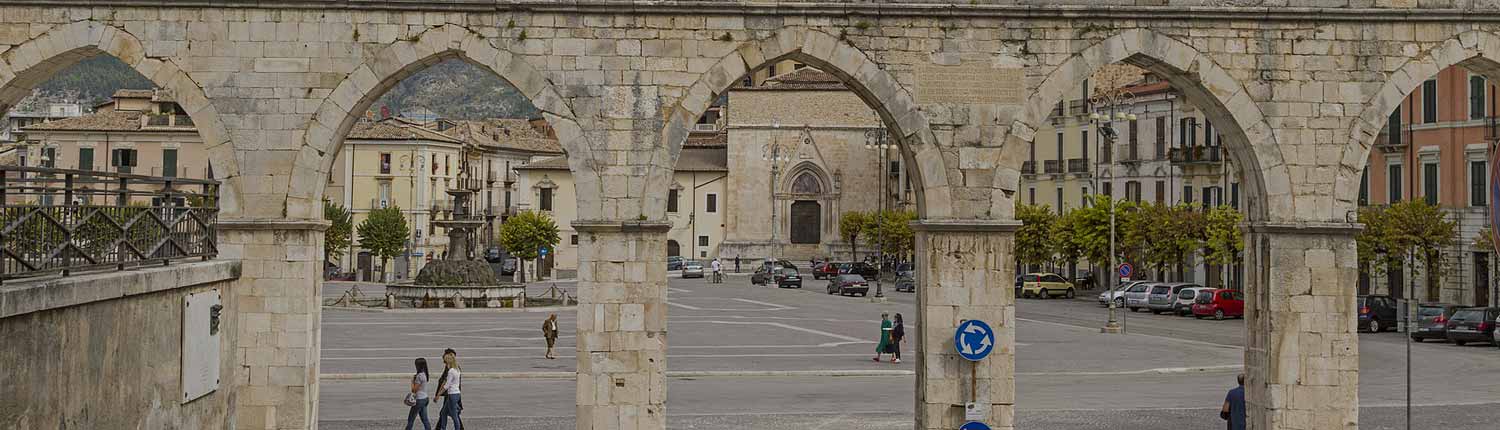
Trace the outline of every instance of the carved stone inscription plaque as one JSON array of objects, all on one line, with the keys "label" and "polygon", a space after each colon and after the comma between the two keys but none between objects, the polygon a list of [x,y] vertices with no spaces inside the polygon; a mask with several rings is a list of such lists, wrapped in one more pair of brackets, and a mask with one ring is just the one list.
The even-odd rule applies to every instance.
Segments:
[{"label": "carved stone inscription plaque", "polygon": [[923,64],[914,68],[917,84],[916,98],[918,103],[974,103],[997,104],[1023,104],[1023,70],[1019,68],[993,68],[985,61],[966,62],[957,65],[943,65]]}]

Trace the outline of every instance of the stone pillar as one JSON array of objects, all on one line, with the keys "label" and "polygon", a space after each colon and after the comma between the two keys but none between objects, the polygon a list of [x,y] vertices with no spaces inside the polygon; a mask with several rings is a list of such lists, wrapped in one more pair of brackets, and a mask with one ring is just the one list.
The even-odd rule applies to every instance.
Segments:
[{"label": "stone pillar", "polygon": [[575,221],[572,225],[580,233],[577,344],[577,430],[616,430],[620,429],[665,430],[666,297],[667,281],[665,263],[668,223]]},{"label": "stone pillar", "polygon": [[236,391],[233,403],[236,427],[240,429],[268,429],[301,430],[316,429],[318,390],[322,271],[323,232],[329,224],[321,221],[267,220],[219,220],[219,258],[242,260],[242,275],[226,292],[234,304],[238,341],[227,359],[236,361],[230,385]]},{"label": "stone pillar", "polygon": [[1355,299],[1357,284],[1356,234],[1360,228],[1359,224],[1335,223],[1261,224],[1249,225],[1245,253],[1247,342],[1245,355],[1247,404],[1250,428],[1282,430],[1341,429],[1353,430],[1358,428],[1358,354]]},{"label": "stone pillar", "polygon": [[[917,430],[955,430],[965,422],[964,404],[973,401],[988,410],[984,422],[994,429],[1013,429],[1015,381],[1014,376],[1014,306],[1013,237],[1019,222],[922,220],[914,223],[918,315],[917,358]],[[984,320],[996,333],[996,349],[983,361],[971,362],[958,355],[954,343],[954,332],[961,321],[972,319]]]}]

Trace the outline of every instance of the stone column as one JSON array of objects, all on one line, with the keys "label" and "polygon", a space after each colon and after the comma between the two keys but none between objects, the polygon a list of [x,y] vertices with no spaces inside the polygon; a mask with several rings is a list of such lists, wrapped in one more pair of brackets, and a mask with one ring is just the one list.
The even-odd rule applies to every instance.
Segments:
[{"label": "stone column", "polygon": [[1281,224],[1262,223],[1249,225],[1245,253],[1246,280],[1246,327],[1248,331],[1245,360],[1247,405],[1251,429],[1300,430],[1358,429],[1358,354],[1355,300],[1357,284],[1357,266],[1355,236],[1361,225],[1344,223],[1313,223]]},{"label": "stone column", "polygon": [[233,403],[235,422],[239,429],[270,429],[301,430],[316,429],[318,390],[322,271],[324,231],[329,224],[321,221],[271,220],[219,220],[219,258],[242,260],[242,276],[226,291],[239,342],[232,347],[233,355],[225,359],[236,361],[228,388],[235,390]]},{"label": "stone column", "polygon": [[571,225],[580,233],[577,344],[577,430],[616,430],[620,429],[665,430],[666,293],[667,283],[665,262],[667,233],[671,224],[659,222],[624,222],[576,221]]},{"label": "stone column", "polygon": [[[917,430],[955,430],[965,422],[964,404],[972,401],[987,409],[985,423],[996,430],[1014,428],[1014,308],[1013,237],[1019,222],[922,220],[914,223],[918,315],[917,358]],[[996,333],[996,349],[983,361],[971,362],[958,355],[954,342],[954,332],[961,321],[972,319],[984,320]]]}]

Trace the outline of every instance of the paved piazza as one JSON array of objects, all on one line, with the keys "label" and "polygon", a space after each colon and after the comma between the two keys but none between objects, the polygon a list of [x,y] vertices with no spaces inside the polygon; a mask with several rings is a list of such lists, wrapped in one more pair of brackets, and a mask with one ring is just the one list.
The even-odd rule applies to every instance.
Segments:
[{"label": "paved piazza", "polygon": [[[670,279],[668,427],[676,429],[720,428],[793,429],[911,429],[914,344],[905,345],[909,360],[899,364],[871,361],[880,312],[904,313],[908,331],[914,330],[915,295],[890,291],[888,303],[823,294],[824,281],[809,280],[803,290],[750,287],[747,277],[730,276],[721,286],[694,279]],[[1098,334],[1108,312],[1090,300],[1021,300],[1018,305],[1017,358],[1018,428],[1120,429],[1219,428],[1216,410],[1242,361],[1243,320],[1213,321],[1125,312],[1128,336]],[[543,360],[539,327],[546,313],[472,310],[368,312],[329,309],[323,315],[322,387],[319,422],[322,429],[397,428],[406,413],[398,400],[414,356],[436,362],[443,348],[458,349],[465,372],[466,422],[473,428],[534,429],[572,428],[575,384],[567,375],[574,371],[573,309],[557,311],[562,331],[557,360]],[[1500,351],[1488,346],[1461,347],[1430,343],[1413,345],[1416,428],[1489,430],[1500,416],[1500,392],[1491,388],[1500,380]],[[1404,427],[1404,345],[1398,333],[1360,334],[1361,429],[1392,429]],[[574,282],[532,284],[533,296],[553,285],[573,292]],[[351,285],[329,283],[324,296],[335,297]],[[379,286],[362,286],[363,291],[378,293]]]}]

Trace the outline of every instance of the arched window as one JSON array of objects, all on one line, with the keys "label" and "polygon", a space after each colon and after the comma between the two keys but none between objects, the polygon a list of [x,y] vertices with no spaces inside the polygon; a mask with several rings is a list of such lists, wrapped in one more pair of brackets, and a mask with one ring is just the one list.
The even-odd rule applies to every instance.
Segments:
[{"label": "arched window", "polygon": [[797,194],[819,194],[823,193],[823,188],[821,182],[813,172],[808,171],[804,171],[795,178],[792,184],[791,191]]}]

